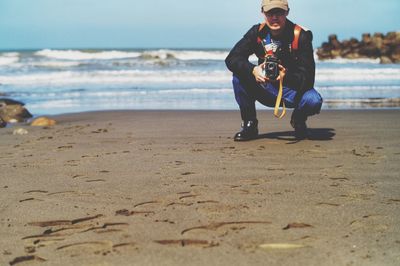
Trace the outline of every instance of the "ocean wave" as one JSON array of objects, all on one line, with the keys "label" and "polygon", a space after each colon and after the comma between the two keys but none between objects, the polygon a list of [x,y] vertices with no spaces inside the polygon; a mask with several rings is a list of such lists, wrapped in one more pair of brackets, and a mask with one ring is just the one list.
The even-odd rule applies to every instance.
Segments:
[{"label": "ocean wave", "polygon": [[349,68],[351,67],[343,68],[323,68],[321,67],[316,69],[316,80],[319,81],[361,81],[384,80],[400,80],[400,68]]},{"label": "ocean wave", "polygon": [[321,89],[328,90],[333,90],[337,91],[344,90],[342,91],[357,90],[364,91],[367,89],[374,90],[372,89],[381,90],[396,90],[400,91],[400,85],[383,85],[381,84],[377,85],[373,85],[367,84],[369,85],[342,85],[338,86],[338,85],[319,86],[318,89],[321,90]]},{"label": "ocean wave", "polygon": [[370,58],[365,58],[351,59],[339,57],[340,58],[330,59],[325,59],[323,60],[319,59],[318,55],[317,54],[317,49],[315,49],[313,55],[314,53],[314,58],[316,63],[320,63],[325,62],[325,63],[344,64],[357,64],[361,63],[372,64],[380,64],[380,59],[378,58],[374,59]]},{"label": "ocean wave", "polygon": [[35,55],[49,58],[67,60],[107,60],[114,59],[131,58],[135,58],[141,55],[137,52],[114,51],[116,50],[110,51],[100,51],[88,52],[77,50],[54,50],[47,49],[36,52]]},{"label": "ocean wave", "polygon": [[104,91],[90,92],[90,91],[78,93],[65,93],[65,96],[73,96],[77,97],[78,96],[101,97],[122,98],[131,96],[142,95],[176,95],[178,96],[184,94],[192,95],[205,94],[221,94],[232,93],[232,89],[228,88],[179,88],[175,89],[157,89],[151,90],[143,89],[133,90],[111,91]]},{"label": "ocean wave", "polygon": [[370,58],[361,58],[355,59],[339,58],[323,60],[318,59],[318,57],[316,57],[316,62],[322,62],[340,64],[357,64],[361,63],[374,64],[380,64],[380,59],[378,58],[374,59]]},{"label": "ocean wave", "polygon": [[73,60],[105,60],[116,59],[135,58],[139,57],[143,59],[160,59],[164,60],[168,59],[189,60],[224,60],[229,52],[223,51],[211,51],[189,50],[171,50],[165,49],[140,51],[119,51],[115,50],[111,51],[97,51],[89,52],[78,50],[54,50],[46,49],[36,52],[35,55],[50,58],[56,59]]},{"label": "ocean wave", "polygon": [[[223,70],[208,71],[180,70],[159,71],[155,70],[114,70],[104,71],[98,70],[96,71],[62,71],[56,72],[4,75],[0,75],[0,83],[12,85],[35,85],[42,84],[54,85],[77,84],[137,84],[160,83],[189,82],[189,83],[198,82],[210,84],[210,83],[231,82],[231,72]],[[367,69],[349,68],[340,68],[336,69],[328,68],[319,68],[316,72],[316,81],[319,86],[326,86],[325,84],[341,82],[350,82],[354,85],[361,82],[396,82],[400,81],[400,69],[386,68]],[[43,65],[53,65],[54,67],[70,65],[71,66],[76,65],[76,62],[56,62],[52,63],[43,61]]]},{"label": "ocean wave", "polygon": [[164,89],[148,90],[144,89],[130,90],[100,91],[67,92],[54,94],[45,92],[41,93],[25,93],[18,95],[19,98],[28,99],[27,107],[34,112],[57,113],[95,110],[118,109],[214,109],[232,109],[236,106],[232,98],[232,89],[220,87],[222,88],[198,88]]},{"label": "ocean wave", "polygon": [[375,99],[380,98],[396,98],[400,97],[400,86],[395,86],[387,85],[389,86],[381,85],[376,86],[372,85],[366,85],[364,86],[318,86],[317,89],[324,99],[367,99],[371,98]]},{"label": "ocean wave", "polygon": [[168,71],[163,73],[159,71],[122,70],[120,71],[103,71],[83,72],[65,71],[46,73],[37,73],[22,75],[6,75],[0,76],[0,83],[10,85],[55,85],[78,84],[140,84],[159,83],[192,82],[204,82],[208,83],[217,82],[230,82],[231,78],[231,74],[226,71]]},{"label": "ocean wave", "polygon": [[159,59],[166,60],[171,59],[184,60],[182,61],[189,60],[224,60],[228,53],[225,51],[208,51],[186,50],[175,50],[162,49],[158,50],[151,50],[145,51],[141,53],[140,58],[145,59]]},{"label": "ocean wave", "polygon": [[68,61],[43,61],[39,62],[33,62],[28,65],[38,67],[59,68],[65,68],[77,66],[81,65],[81,63],[80,62]]},{"label": "ocean wave", "polygon": [[324,104],[329,108],[396,108],[400,107],[400,98],[359,98],[355,99],[328,99],[324,100]]},{"label": "ocean wave", "polygon": [[4,53],[0,55],[0,66],[11,65],[9,64],[17,63],[19,60],[19,53],[15,52],[11,52],[7,53]]},{"label": "ocean wave", "polygon": [[20,55],[20,53],[18,52],[4,52],[6,53],[2,53],[0,54],[1,56],[10,57],[19,57]]},{"label": "ocean wave", "polygon": [[228,52],[224,51],[198,51],[192,50],[194,51],[170,51],[172,55],[176,58],[180,60],[225,60],[225,59],[228,54]]},{"label": "ocean wave", "polygon": [[104,98],[114,98],[127,99],[130,97],[134,97],[138,95],[179,95],[187,94],[190,95],[213,94],[228,94],[232,93],[232,88],[226,88],[222,87],[220,88],[188,88],[166,89],[155,89],[151,90],[147,89],[114,90],[100,91],[92,91],[88,90],[82,91],[58,92],[38,91],[32,92],[18,93],[18,97],[28,97],[32,99],[44,99],[59,98],[64,99],[83,98],[87,99]]},{"label": "ocean wave", "polygon": [[139,57],[142,59],[147,60],[159,60],[159,59],[163,60],[172,59],[176,59],[176,57],[172,51],[164,50],[160,50],[156,51],[146,51],[141,53]]},{"label": "ocean wave", "polygon": [[[48,100],[38,103],[26,104],[29,105],[28,108],[39,109],[55,109],[53,110],[62,109],[70,109],[77,108],[81,107],[81,103],[82,102],[77,99],[51,99],[53,100]],[[70,112],[74,110],[69,110]]]}]

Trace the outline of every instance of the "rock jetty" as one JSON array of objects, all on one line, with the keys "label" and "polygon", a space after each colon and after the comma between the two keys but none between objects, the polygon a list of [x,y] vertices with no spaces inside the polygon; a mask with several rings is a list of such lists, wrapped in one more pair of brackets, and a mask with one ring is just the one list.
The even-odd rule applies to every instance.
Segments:
[{"label": "rock jetty", "polygon": [[354,59],[368,58],[375,59],[379,58],[381,63],[385,64],[396,63],[400,63],[400,32],[390,32],[385,35],[381,33],[374,33],[371,37],[371,33],[364,33],[361,40],[354,38],[340,42],[335,34],[329,35],[328,42],[324,42],[317,50],[318,59],[322,60],[339,58]]},{"label": "rock jetty", "polygon": [[4,98],[0,98],[0,127],[4,127],[9,123],[24,122],[28,120],[28,119],[32,117],[32,115],[24,106],[25,104],[21,102],[12,99]]}]

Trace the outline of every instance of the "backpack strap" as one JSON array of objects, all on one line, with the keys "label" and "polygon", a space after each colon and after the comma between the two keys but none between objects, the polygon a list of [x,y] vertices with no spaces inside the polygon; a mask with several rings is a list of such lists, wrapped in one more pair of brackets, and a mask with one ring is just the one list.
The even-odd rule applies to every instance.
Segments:
[{"label": "backpack strap", "polygon": [[[296,24],[295,23],[294,32],[294,37],[291,45],[292,51],[294,51],[298,50],[299,46],[299,39],[302,28],[303,29],[300,25]],[[264,23],[259,24],[258,32],[262,31],[262,30],[266,25],[265,21]]]},{"label": "backpack strap", "polygon": [[299,39],[302,28],[302,27],[297,24],[296,24],[294,28],[294,36],[291,47],[292,47],[292,51],[294,51],[298,50],[299,44]]},{"label": "backpack strap", "polygon": [[264,22],[265,23],[260,23],[258,31],[260,32],[265,26],[267,24]]}]

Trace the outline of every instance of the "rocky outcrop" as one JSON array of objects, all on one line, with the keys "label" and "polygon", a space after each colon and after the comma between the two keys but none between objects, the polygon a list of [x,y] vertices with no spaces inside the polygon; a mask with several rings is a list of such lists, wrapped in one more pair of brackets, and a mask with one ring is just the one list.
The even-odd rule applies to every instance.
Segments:
[{"label": "rocky outcrop", "polygon": [[23,122],[32,117],[32,114],[24,107],[24,103],[14,100],[6,98],[0,98],[0,126],[4,127],[7,124],[5,123]]},{"label": "rocky outcrop", "polygon": [[[24,107],[24,103],[12,99],[6,98],[0,98],[0,128],[6,127],[8,123],[27,122],[31,117],[32,119],[32,114]],[[39,117],[30,122],[30,126],[42,126],[46,127],[55,125],[56,121],[52,119],[45,117]],[[20,135],[25,133],[18,132],[14,134]]]},{"label": "rocky outcrop", "polygon": [[317,54],[320,60],[339,58],[355,59],[366,58],[376,59],[379,58],[381,63],[400,63],[400,32],[390,32],[385,35],[381,33],[376,33],[372,35],[368,33],[364,33],[361,40],[354,38],[340,42],[335,34],[330,35],[328,38],[328,42],[324,42],[317,50]]}]

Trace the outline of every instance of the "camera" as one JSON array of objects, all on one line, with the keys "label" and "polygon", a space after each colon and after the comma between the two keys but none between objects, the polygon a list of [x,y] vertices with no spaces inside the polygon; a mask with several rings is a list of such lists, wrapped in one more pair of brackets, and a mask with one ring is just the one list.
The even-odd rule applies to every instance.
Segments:
[{"label": "camera", "polygon": [[264,72],[265,70],[265,76],[271,80],[276,80],[276,79],[279,75],[279,68],[278,66],[279,62],[278,58],[277,58],[273,56],[269,56],[265,58],[265,67]]}]

